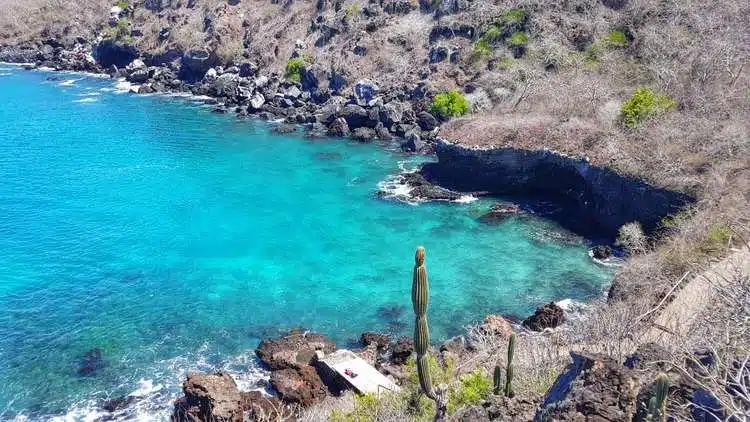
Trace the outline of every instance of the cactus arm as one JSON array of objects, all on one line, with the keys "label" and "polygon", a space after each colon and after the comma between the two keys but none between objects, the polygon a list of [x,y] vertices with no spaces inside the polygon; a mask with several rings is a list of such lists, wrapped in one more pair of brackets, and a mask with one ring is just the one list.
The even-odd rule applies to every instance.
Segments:
[{"label": "cactus arm", "polygon": [[512,383],[513,377],[513,360],[515,347],[516,335],[515,333],[512,333],[509,338],[508,345],[508,354],[506,376],[506,382],[504,392],[505,397],[513,397]]},{"label": "cactus arm", "polygon": [[429,288],[426,268],[424,264],[425,258],[425,251],[424,247],[418,247],[415,256],[415,264],[413,273],[412,294],[412,301],[415,314],[415,328],[414,337],[415,349],[417,356],[416,363],[420,386],[425,395],[436,403],[437,410],[434,420],[439,421],[445,416],[447,408],[446,391],[443,385],[433,388],[431,376],[427,362],[427,354],[429,347],[429,328],[426,314],[429,298]]},{"label": "cactus arm", "polygon": [[502,388],[501,369],[500,365],[496,365],[494,369],[493,377],[494,393],[496,395],[500,395],[501,393]]}]

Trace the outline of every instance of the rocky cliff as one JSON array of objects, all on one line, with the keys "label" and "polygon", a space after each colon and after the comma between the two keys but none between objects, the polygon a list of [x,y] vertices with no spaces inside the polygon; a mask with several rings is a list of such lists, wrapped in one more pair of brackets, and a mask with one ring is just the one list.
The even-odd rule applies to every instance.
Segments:
[{"label": "rocky cliff", "polygon": [[591,165],[585,159],[569,157],[547,150],[537,150],[533,151],[509,148],[476,149],[445,141],[439,141],[436,146],[438,161],[424,165],[421,172],[429,181],[454,190],[465,191],[486,191],[494,195],[522,197],[553,201],[558,208],[549,215],[576,232],[591,235],[614,236],[623,224],[634,221],[639,221],[647,232],[655,230],[663,217],[675,212],[693,200],[687,195],[655,187],[637,179],[621,175],[607,168]]}]

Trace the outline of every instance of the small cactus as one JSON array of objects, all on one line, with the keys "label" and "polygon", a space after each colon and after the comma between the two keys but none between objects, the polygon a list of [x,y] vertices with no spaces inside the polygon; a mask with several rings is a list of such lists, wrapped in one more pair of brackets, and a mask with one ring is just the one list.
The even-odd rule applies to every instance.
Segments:
[{"label": "small cactus", "polygon": [[426,314],[429,298],[429,289],[426,269],[424,264],[425,258],[425,251],[424,247],[418,247],[415,256],[415,264],[413,273],[412,296],[413,307],[415,314],[415,330],[414,335],[415,351],[417,355],[416,363],[420,386],[426,396],[436,402],[436,411],[435,420],[441,420],[446,413],[447,405],[445,394],[445,389],[442,385],[435,388],[433,387],[426,356],[429,346],[429,329]]},{"label": "small cactus", "polygon": [[494,389],[494,394],[496,395],[500,395],[502,390],[502,386],[501,369],[500,365],[496,365],[494,369],[493,379]]},{"label": "small cactus", "polygon": [[665,373],[660,373],[656,378],[654,395],[649,402],[649,412],[652,421],[666,422],[666,409],[669,386],[669,380]]},{"label": "small cactus", "polygon": [[508,343],[508,354],[506,374],[506,382],[504,392],[505,397],[512,397],[514,393],[512,389],[513,371],[512,363],[514,354],[516,335],[515,333],[512,333],[509,338]]}]

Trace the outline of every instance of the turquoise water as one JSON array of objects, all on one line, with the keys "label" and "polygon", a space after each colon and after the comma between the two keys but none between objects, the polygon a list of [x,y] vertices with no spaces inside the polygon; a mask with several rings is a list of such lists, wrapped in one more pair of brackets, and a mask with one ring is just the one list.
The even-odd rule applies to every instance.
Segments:
[{"label": "turquoise water", "polygon": [[[432,292],[429,320],[436,341],[461,332],[461,327],[490,313],[528,314],[541,302],[566,298],[582,299],[599,293],[610,273],[589,261],[586,244],[557,241],[559,230],[546,221],[518,218],[494,227],[476,222],[492,201],[412,205],[376,197],[379,182],[425,158],[404,156],[393,144],[361,144],[335,139],[316,140],[270,134],[265,123],[209,113],[209,109],[183,98],[141,97],[113,92],[113,81],[76,75],[26,71],[0,64],[0,176],[0,420],[23,414],[34,420],[62,414],[73,420],[96,413],[101,400],[134,392],[142,397],[122,417],[160,418],[168,414],[170,402],[187,370],[230,369],[248,389],[260,375],[251,354],[260,339],[298,325],[325,332],[343,345],[355,340],[363,330],[383,330],[406,335],[412,321],[409,304],[414,247],[425,245]],[[103,360],[94,374],[78,375],[85,353],[100,348]],[[52,74],[64,80],[47,81]]]}]

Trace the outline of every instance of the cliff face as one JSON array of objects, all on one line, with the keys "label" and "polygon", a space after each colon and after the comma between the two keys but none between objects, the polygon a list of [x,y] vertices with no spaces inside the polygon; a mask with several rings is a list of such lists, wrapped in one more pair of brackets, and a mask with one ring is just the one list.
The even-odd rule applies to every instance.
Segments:
[{"label": "cliff face", "polygon": [[687,195],[655,187],[637,179],[623,176],[607,168],[590,165],[586,160],[564,156],[554,152],[545,150],[530,151],[510,148],[475,149],[439,140],[436,149],[439,162],[425,164],[421,172],[429,181],[451,189],[463,191],[486,191],[494,195],[519,197],[553,202],[558,209],[550,215],[564,226],[579,233],[595,236],[614,236],[623,224],[634,221],[639,221],[647,233],[655,230],[663,217],[673,213],[694,200]]}]

